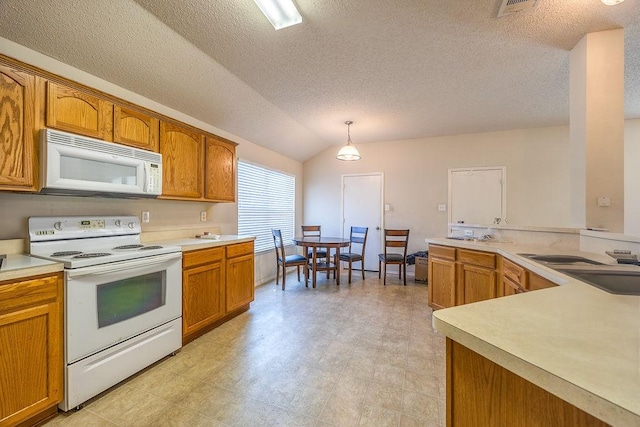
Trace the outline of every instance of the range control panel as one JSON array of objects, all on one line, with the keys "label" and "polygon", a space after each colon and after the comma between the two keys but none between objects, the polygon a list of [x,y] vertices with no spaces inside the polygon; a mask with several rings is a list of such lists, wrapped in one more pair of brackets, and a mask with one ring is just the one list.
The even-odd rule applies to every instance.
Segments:
[{"label": "range control panel", "polygon": [[69,239],[123,235],[140,234],[141,230],[139,219],[135,216],[88,216],[84,217],[33,217],[29,218],[29,235],[31,241],[47,241]]}]

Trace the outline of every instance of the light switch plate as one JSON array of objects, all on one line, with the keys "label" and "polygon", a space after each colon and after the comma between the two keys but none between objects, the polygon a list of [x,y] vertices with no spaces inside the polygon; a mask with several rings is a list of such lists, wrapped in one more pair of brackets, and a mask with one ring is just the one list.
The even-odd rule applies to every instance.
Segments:
[{"label": "light switch plate", "polygon": [[447,209],[447,205],[445,204],[438,204],[438,211],[441,212],[446,212]]},{"label": "light switch plate", "polygon": [[597,206],[600,207],[610,207],[611,205],[610,197],[606,196],[598,196],[597,199]]}]

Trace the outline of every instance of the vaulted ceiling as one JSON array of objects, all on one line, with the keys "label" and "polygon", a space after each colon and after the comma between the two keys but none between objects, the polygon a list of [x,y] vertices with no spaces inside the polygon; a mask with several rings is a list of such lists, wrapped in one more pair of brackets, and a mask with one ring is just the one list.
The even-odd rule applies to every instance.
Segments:
[{"label": "vaulted ceiling", "polygon": [[466,133],[569,124],[569,51],[588,32],[625,28],[625,113],[628,118],[640,118],[640,0],[629,0],[609,8],[597,0],[542,0],[534,11],[496,18],[502,0],[295,0],[303,18],[303,24],[275,31],[252,0],[111,0],[1,0],[0,5],[0,36],[42,53],[250,141],[301,161],[346,141],[346,120],[354,120],[351,131],[354,144]]}]

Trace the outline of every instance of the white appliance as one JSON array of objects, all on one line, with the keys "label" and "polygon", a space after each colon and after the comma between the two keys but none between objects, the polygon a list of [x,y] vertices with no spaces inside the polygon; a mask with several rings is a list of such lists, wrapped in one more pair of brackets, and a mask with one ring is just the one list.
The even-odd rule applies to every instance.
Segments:
[{"label": "white appliance", "polygon": [[87,400],[180,348],[182,341],[182,291],[181,248],[169,246],[145,245],[140,243],[140,224],[136,216],[106,217],[89,216],[85,217],[29,217],[30,254],[34,256],[64,263],[65,309],[65,388],[64,401],[58,406],[65,411],[79,407]]},{"label": "white appliance", "polygon": [[162,193],[162,154],[50,129],[42,129],[41,134],[41,172],[43,193],[77,195],[100,195],[120,197],[156,197]]}]

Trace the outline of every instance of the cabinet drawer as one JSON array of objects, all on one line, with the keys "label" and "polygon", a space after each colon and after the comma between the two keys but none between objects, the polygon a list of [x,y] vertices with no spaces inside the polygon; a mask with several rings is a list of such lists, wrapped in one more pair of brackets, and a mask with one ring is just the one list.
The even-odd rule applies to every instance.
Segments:
[{"label": "cabinet drawer", "polygon": [[549,280],[529,271],[527,289],[531,291],[537,290],[554,287],[559,286]]},{"label": "cabinet drawer", "polygon": [[227,258],[231,258],[243,255],[253,254],[254,249],[254,245],[253,241],[249,242],[243,243],[227,246]]},{"label": "cabinet drawer", "polygon": [[495,268],[496,262],[496,255],[491,253],[470,250],[458,249],[458,261],[467,264],[482,266],[490,268]]},{"label": "cabinet drawer", "polygon": [[21,281],[9,281],[0,283],[0,313],[3,313],[25,307],[52,302],[58,298],[58,286],[62,279],[62,274],[49,276],[31,278]]},{"label": "cabinet drawer", "polygon": [[429,245],[429,257],[435,257],[443,259],[446,259],[454,261],[456,256],[456,249],[452,247],[433,245]]},{"label": "cabinet drawer", "polygon": [[224,247],[216,247],[214,248],[198,250],[187,252],[183,254],[183,268],[189,268],[194,266],[206,264],[217,261],[223,259],[224,255]]},{"label": "cabinet drawer", "polygon": [[525,286],[526,278],[525,269],[505,258],[503,258],[503,276],[507,277],[518,284],[523,287]]}]

